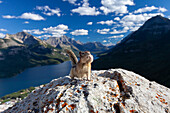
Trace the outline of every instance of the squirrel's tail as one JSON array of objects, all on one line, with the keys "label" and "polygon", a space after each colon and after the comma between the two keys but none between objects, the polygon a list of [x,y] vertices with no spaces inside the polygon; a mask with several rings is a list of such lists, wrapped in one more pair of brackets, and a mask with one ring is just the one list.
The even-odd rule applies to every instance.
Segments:
[{"label": "squirrel's tail", "polygon": [[78,60],[76,56],[73,52],[72,50],[65,49],[65,51],[69,56],[73,66],[75,66],[77,64]]}]

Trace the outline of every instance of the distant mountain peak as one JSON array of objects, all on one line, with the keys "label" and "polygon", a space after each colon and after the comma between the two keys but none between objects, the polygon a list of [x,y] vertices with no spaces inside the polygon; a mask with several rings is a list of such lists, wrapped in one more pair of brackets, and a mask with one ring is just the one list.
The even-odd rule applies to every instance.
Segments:
[{"label": "distant mountain peak", "polygon": [[5,39],[9,39],[10,38],[10,34],[7,33],[4,38]]},{"label": "distant mountain peak", "polygon": [[19,32],[14,35],[18,35],[16,36],[20,35],[18,36],[24,36],[29,35],[30,36],[32,35],[24,31],[21,32]]},{"label": "distant mountain peak", "polygon": [[170,24],[170,20],[167,18],[162,17],[161,15],[156,15],[158,16],[153,17],[147,21],[151,21],[155,23],[165,23]]},{"label": "distant mountain peak", "polygon": [[[160,16],[162,15],[158,15],[156,16],[151,18],[147,20],[144,24],[140,29],[144,30],[150,28],[152,29],[157,28],[155,29],[162,27],[166,27],[170,25],[170,20],[167,18]],[[170,29],[169,27],[168,29]]]}]

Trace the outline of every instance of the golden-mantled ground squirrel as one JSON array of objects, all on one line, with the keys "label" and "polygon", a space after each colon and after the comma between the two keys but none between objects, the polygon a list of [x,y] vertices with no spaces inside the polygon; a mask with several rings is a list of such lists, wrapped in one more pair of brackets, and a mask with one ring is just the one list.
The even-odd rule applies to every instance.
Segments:
[{"label": "golden-mantled ground squirrel", "polygon": [[77,59],[77,58],[73,52],[73,51],[65,49],[67,50],[65,50],[66,52],[69,56],[72,63],[72,67],[70,72],[70,76],[73,80],[74,77],[81,78],[87,78],[87,80],[90,80],[91,78],[91,64],[93,61],[93,57],[89,51],[81,51],[79,52],[80,58],[79,62]]}]

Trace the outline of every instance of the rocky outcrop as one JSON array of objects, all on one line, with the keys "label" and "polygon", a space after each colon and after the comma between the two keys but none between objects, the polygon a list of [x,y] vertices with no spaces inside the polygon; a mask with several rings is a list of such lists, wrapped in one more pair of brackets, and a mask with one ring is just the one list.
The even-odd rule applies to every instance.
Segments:
[{"label": "rocky outcrop", "polygon": [[157,82],[152,82],[132,72],[121,69],[112,69],[105,71],[92,71],[92,81],[74,79],[76,80],[71,80],[69,76],[66,76],[62,78],[52,80],[51,82],[45,85],[41,85],[38,89],[34,90],[29,96],[22,101],[16,104],[12,107],[3,112],[6,113],[16,113],[21,112],[26,113],[24,112],[33,113],[48,113],[52,112],[61,113],[116,113],[169,113],[170,107],[170,89],[156,83]]}]

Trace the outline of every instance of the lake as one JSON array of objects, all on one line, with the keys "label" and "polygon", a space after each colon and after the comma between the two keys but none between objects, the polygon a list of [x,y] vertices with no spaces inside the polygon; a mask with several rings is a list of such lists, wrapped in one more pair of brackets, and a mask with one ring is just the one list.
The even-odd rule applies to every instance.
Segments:
[{"label": "lake", "polygon": [[12,93],[22,89],[30,88],[28,87],[33,86],[38,86],[42,84],[45,84],[49,82],[53,79],[59,78],[69,74],[71,67],[71,63],[70,61],[66,61],[66,62],[60,64],[54,65],[50,65],[37,67],[26,69],[25,71],[18,75],[10,78],[0,79],[0,97],[4,96],[4,95]]},{"label": "lake", "polygon": [[[71,67],[71,63],[70,61],[66,61],[66,62],[59,64],[55,65],[51,65],[36,67],[30,68],[25,70],[25,71],[18,75],[10,78],[0,79],[0,97],[5,96],[7,94],[9,94],[18,91],[22,89],[24,89],[28,88],[32,86],[39,86],[39,85],[48,83],[53,79],[54,79],[68,75],[70,71]],[[97,56],[93,54],[94,59],[95,59],[99,58]]]}]

